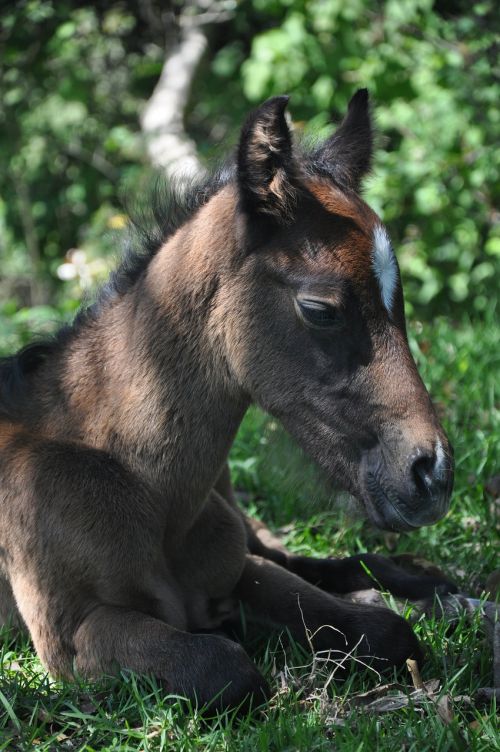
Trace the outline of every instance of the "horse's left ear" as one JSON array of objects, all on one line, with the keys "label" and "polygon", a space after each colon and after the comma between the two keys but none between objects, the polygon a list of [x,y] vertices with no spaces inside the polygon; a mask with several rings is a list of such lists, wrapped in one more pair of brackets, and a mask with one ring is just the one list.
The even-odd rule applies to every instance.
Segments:
[{"label": "horse's left ear", "polygon": [[332,177],[339,185],[358,192],[363,178],[369,171],[371,166],[373,150],[373,127],[370,112],[369,97],[367,89],[359,89],[349,101],[347,113],[336,132],[315,152],[315,160],[319,167]]},{"label": "horse's left ear", "polygon": [[250,214],[256,213],[269,215],[281,223],[291,217],[296,198],[296,190],[294,176],[296,172],[290,131],[285,116],[285,110],[289,97],[285,96],[277,96],[268,100],[249,115],[242,129],[238,150],[238,179],[242,208]]}]

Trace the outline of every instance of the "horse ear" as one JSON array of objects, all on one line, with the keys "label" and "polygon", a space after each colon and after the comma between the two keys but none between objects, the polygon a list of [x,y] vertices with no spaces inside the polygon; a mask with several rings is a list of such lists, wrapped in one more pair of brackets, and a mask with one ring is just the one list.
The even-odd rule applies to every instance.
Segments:
[{"label": "horse ear", "polygon": [[291,136],[285,115],[285,110],[289,96],[277,96],[268,100],[249,115],[242,129],[238,150],[238,180],[243,209],[250,213],[261,213],[270,215],[282,223],[291,217],[296,198],[296,188],[294,184],[295,166]]},{"label": "horse ear", "polygon": [[355,191],[359,191],[362,179],[369,171],[371,166],[373,150],[373,127],[370,113],[369,98],[367,89],[359,89],[349,101],[347,113],[336,132],[319,148],[315,155],[316,163],[339,184]]}]

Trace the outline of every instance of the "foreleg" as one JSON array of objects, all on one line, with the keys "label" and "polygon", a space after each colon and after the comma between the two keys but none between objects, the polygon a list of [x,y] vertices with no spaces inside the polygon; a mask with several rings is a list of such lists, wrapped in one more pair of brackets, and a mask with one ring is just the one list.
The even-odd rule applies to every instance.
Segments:
[{"label": "foreleg", "polygon": [[271,561],[248,554],[243,574],[235,593],[248,608],[251,616],[258,620],[270,622],[277,626],[286,627],[297,641],[318,651],[331,650],[340,657],[357,647],[357,654],[368,660],[379,669],[402,665],[407,658],[421,659],[421,651],[417,640],[409,624],[402,618],[390,610],[348,603],[325,592]]},{"label": "foreleg", "polygon": [[[376,554],[361,554],[345,558],[314,558],[295,555],[289,552],[265,524],[242,513],[246,529],[248,550],[252,554],[267,559],[276,563],[310,583],[329,592],[340,594],[371,588],[386,590],[398,597],[418,600],[433,597],[435,593],[442,595],[458,592],[456,585],[450,581],[438,577],[422,576],[408,573],[389,558]],[[226,464],[216,485],[217,490],[232,504],[236,506],[228,468]]]},{"label": "foreleg", "polygon": [[88,677],[94,677],[115,672],[117,667],[128,668],[138,673],[155,676],[169,693],[185,696],[200,706],[211,703],[218,708],[234,707],[252,701],[254,706],[262,703],[268,693],[267,684],[247,655],[241,645],[223,637],[207,634],[191,634],[178,630],[159,620],[135,611],[102,605],[93,610],[76,630],[74,638],[74,665],[77,672]]},{"label": "foreleg", "polygon": [[263,524],[245,516],[248,546],[250,552],[275,562],[310,583],[329,592],[340,594],[371,588],[386,590],[398,597],[418,600],[431,597],[435,594],[443,595],[458,592],[455,584],[445,579],[409,573],[388,558],[377,554],[366,553],[344,558],[317,558],[295,555],[286,550],[279,540]]}]

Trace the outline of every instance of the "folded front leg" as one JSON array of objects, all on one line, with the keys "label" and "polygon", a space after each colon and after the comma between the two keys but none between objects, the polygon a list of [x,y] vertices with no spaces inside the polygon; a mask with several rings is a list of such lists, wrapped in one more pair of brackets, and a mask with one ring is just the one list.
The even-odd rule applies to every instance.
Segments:
[{"label": "folded front leg", "polygon": [[[17,493],[15,507],[0,503],[0,532],[8,531],[0,541],[10,549],[6,559],[10,590],[40,658],[51,675],[71,680],[74,671],[89,679],[125,668],[157,678],[168,692],[185,696],[203,706],[218,695],[215,707],[235,706],[252,696],[255,704],[263,701],[267,684],[241,646],[219,636],[188,634],[188,589],[182,587],[173,570],[163,541],[167,522],[157,495],[124,465],[104,451],[77,444],[27,437],[20,446],[23,450],[11,474],[0,486],[8,494]],[[239,568],[229,586],[229,592],[237,579]],[[234,565],[234,557],[229,557],[229,568]],[[244,556],[243,533],[241,562]]]},{"label": "folded front leg", "polygon": [[236,595],[250,609],[250,615],[259,620],[269,622],[281,627],[286,627],[297,641],[306,646],[312,644],[315,650],[330,650],[345,654],[357,646],[357,655],[362,656],[379,670],[402,665],[407,658],[421,659],[421,649],[412,629],[405,620],[390,610],[348,603],[325,592],[271,561],[254,555],[248,555],[242,577],[237,587]]},{"label": "folded front leg", "polygon": [[74,636],[74,666],[77,672],[87,677],[97,677],[104,673],[110,673],[118,667],[131,669],[141,674],[155,676],[169,693],[182,695],[202,706],[209,703],[211,707],[222,709],[252,703],[254,707],[262,703],[268,694],[267,684],[240,644],[220,636],[205,634],[191,634],[175,629],[159,620],[135,611],[102,605],[91,612],[79,627]]},{"label": "folded front leg", "polygon": [[386,590],[398,597],[416,600],[432,597],[435,593],[442,595],[457,592],[457,587],[450,581],[435,577],[415,575],[407,572],[389,559],[380,555],[367,553],[340,559],[315,559],[310,557],[289,555],[286,561],[286,567],[302,578],[325,590],[340,594],[370,588]]},{"label": "folded front leg", "polygon": [[345,558],[316,558],[294,555],[288,551],[263,523],[244,516],[250,553],[260,556],[279,564],[308,582],[332,593],[343,594],[358,590],[373,588],[386,590],[398,597],[418,600],[433,597],[435,593],[442,595],[458,592],[456,585],[447,579],[409,573],[388,558],[377,554],[361,554]]}]

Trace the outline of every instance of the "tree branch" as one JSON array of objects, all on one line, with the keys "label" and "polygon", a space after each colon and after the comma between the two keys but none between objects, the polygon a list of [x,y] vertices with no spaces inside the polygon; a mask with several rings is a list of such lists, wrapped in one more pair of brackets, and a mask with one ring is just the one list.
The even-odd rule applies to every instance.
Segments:
[{"label": "tree branch", "polygon": [[176,175],[182,179],[201,174],[205,171],[198,157],[195,143],[187,135],[184,128],[184,115],[189,99],[193,80],[207,46],[207,37],[197,24],[190,23],[182,26],[179,40],[166,59],[158,82],[142,114],[141,125],[145,136],[148,153],[153,166],[163,170],[169,178]]}]

